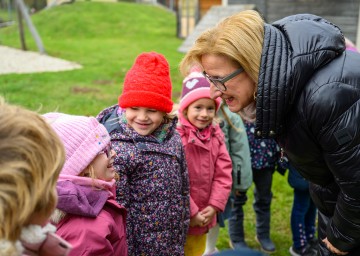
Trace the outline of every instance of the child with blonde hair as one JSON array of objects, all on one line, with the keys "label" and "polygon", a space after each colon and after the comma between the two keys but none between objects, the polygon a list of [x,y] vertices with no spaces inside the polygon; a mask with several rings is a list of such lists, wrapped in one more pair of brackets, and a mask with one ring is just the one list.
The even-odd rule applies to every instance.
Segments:
[{"label": "child with blonde hair", "polygon": [[93,117],[77,116],[58,113],[48,113],[44,115],[61,139],[65,147],[66,155],[66,161],[58,179],[57,188],[59,199],[56,210],[51,218],[53,222],[57,227],[57,234],[72,244],[74,248],[70,254],[71,256],[86,255],[96,255],[107,256],[118,255],[127,256],[127,250],[125,228],[125,209],[116,202],[114,197],[115,187],[115,178],[116,174],[113,165],[115,153],[111,148],[109,135],[105,127]]},{"label": "child with blonde hair", "polygon": [[56,188],[56,182],[65,159],[65,155],[62,143],[54,131],[39,114],[23,108],[5,103],[4,99],[0,97],[0,224],[0,255],[15,255],[48,256],[52,255],[63,256],[67,255],[71,248],[69,244],[54,233],[56,229],[53,225],[49,224],[49,218],[57,203]]},{"label": "child with blonde hair", "polygon": [[139,54],[131,68],[126,74],[123,91],[119,98],[119,103],[102,111],[98,116],[99,121],[104,124],[110,133],[112,145],[117,154],[115,158],[115,168],[120,176],[117,188],[117,200],[128,209],[127,224],[127,241],[129,248],[129,255],[139,256],[144,255],[184,255],[184,246],[189,224],[189,191],[188,174],[184,152],[180,137],[176,130],[177,118],[170,115],[173,104],[171,97],[172,86],[169,71],[169,64],[163,55],[153,52]]},{"label": "child with blonde hair", "polygon": [[182,94],[178,110],[179,122],[177,129],[180,134],[185,151],[189,173],[190,185],[190,226],[185,247],[185,255],[192,255],[196,256],[204,254],[206,243],[206,234],[210,229],[216,225],[216,213],[224,211],[225,206],[229,196],[232,185],[232,162],[226,147],[224,135],[219,125],[213,121],[220,106],[221,98],[214,100],[210,98],[210,87],[208,82],[202,74],[194,67],[183,82]]}]

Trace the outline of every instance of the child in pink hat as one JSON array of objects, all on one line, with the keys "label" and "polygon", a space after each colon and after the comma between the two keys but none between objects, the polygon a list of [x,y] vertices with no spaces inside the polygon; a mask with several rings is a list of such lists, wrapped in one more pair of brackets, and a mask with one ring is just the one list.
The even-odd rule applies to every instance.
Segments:
[{"label": "child in pink hat", "polygon": [[115,158],[115,168],[120,177],[117,188],[117,200],[128,209],[127,224],[127,240],[129,248],[129,255],[137,256],[141,255],[154,256],[160,255],[179,256],[184,255],[184,246],[189,224],[189,190],[188,175],[185,156],[180,137],[176,130],[177,118],[169,114],[172,109],[173,103],[171,97],[172,88],[169,65],[164,56],[155,52],[148,52],[139,55],[125,77],[123,90],[118,100],[118,104],[103,110],[98,116],[99,121],[104,124],[110,134],[112,145],[117,154]]},{"label": "child in pink hat", "polygon": [[210,229],[216,225],[216,213],[224,211],[225,206],[229,196],[232,185],[232,162],[226,147],[224,135],[218,123],[213,122],[221,102],[220,98],[214,100],[210,98],[210,84],[203,75],[194,67],[188,76],[183,81],[182,93],[178,112],[180,124],[177,129],[181,136],[182,142],[185,150],[189,173],[190,184],[190,226],[185,247],[185,255],[201,255],[205,252],[206,238],[206,234]]},{"label": "child in pink hat", "polygon": [[126,210],[116,202],[114,198],[116,173],[113,166],[115,153],[111,148],[109,135],[105,127],[93,117],[77,116],[58,113],[49,113],[44,115],[64,144],[66,155],[65,164],[60,174],[57,184],[58,201],[57,208],[52,216],[52,221],[57,227],[56,233],[73,245],[73,249],[69,255],[73,256],[84,255],[100,255],[104,256],[119,255],[127,255],[127,249],[125,229]]}]

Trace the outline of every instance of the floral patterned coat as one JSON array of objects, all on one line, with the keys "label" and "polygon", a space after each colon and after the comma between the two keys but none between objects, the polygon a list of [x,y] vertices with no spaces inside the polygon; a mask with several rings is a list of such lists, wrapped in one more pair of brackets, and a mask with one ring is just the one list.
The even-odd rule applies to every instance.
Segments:
[{"label": "floral patterned coat", "polygon": [[176,129],[177,118],[169,124],[162,125],[150,136],[141,136],[126,124],[122,109],[116,105],[103,110],[97,117],[99,121],[105,125],[111,137],[111,144],[117,155],[114,161],[114,166],[120,177],[117,183],[116,199],[128,210],[127,220],[127,239],[129,255],[139,256],[144,255],[184,255],[184,246],[189,225],[189,185],[187,165],[181,139]]}]

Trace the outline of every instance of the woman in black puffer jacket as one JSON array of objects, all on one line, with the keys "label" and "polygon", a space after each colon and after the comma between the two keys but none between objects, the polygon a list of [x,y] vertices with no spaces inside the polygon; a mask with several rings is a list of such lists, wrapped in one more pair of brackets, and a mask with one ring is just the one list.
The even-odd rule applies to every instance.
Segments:
[{"label": "woman in black puffer jacket", "polygon": [[256,136],[265,138],[274,137],[282,147],[294,167],[307,179],[311,182],[311,194],[319,210],[319,224],[320,255],[342,254],[360,255],[360,54],[350,51],[345,51],[345,42],[343,34],[337,26],[318,16],[307,14],[289,16],[272,24],[266,24],[256,11],[243,11],[224,20],[215,27],[202,33],[180,64],[181,73],[186,74],[188,67],[194,63],[202,64],[205,76],[211,81],[211,94],[213,98],[221,97],[227,104],[232,112],[240,112],[245,119],[256,120]]}]

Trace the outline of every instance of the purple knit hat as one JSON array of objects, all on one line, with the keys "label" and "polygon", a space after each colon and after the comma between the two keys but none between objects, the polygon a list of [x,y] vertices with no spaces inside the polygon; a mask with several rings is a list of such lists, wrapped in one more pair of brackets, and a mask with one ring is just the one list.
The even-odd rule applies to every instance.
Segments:
[{"label": "purple knit hat", "polygon": [[[182,92],[180,101],[179,110],[181,112],[189,106],[193,102],[201,98],[207,98],[211,99],[210,94],[210,84],[201,72],[200,73],[196,67],[191,69],[191,73],[183,80],[182,88]],[[216,105],[216,111],[219,109],[221,101],[220,96],[214,100]]]},{"label": "purple knit hat", "polygon": [[42,115],[47,119],[49,123],[56,132],[62,141],[64,145],[66,153],[66,161],[60,174],[72,175],[77,176],[90,164],[100,151],[104,149],[110,143],[110,137],[105,127],[97,121],[94,117],[78,116],[59,113],[49,113]]}]

